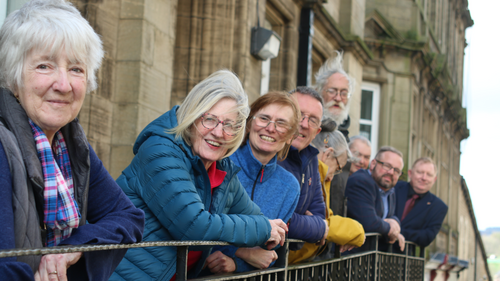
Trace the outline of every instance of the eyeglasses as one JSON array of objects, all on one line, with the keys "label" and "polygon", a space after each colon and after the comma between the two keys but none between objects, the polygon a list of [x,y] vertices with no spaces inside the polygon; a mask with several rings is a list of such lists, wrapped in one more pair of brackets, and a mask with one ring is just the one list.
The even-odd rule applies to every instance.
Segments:
[{"label": "eyeglasses", "polygon": [[320,122],[317,118],[302,114],[301,122],[306,118],[308,118],[308,123],[311,128],[318,129],[320,126]]},{"label": "eyeglasses", "polygon": [[258,116],[253,116],[253,120],[255,120],[255,124],[260,127],[266,128],[270,123],[274,123],[274,126],[277,132],[282,133],[287,133],[290,128],[291,130],[291,126],[286,122],[282,121],[271,121],[271,119],[266,116],[260,115],[256,115]]},{"label": "eyeglasses", "polygon": [[337,169],[334,173],[334,175],[338,175],[338,174],[342,173],[343,166],[342,166],[338,160],[338,158],[336,157],[334,157],[337,163]]},{"label": "eyeglasses", "polygon": [[380,161],[376,159],[375,159],[378,164],[379,162],[382,166],[384,170],[389,171],[393,170],[396,175],[400,176],[402,173],[401,169],[395,168],[391,165],[387,163]]},{"label": "eyeglasses", "polygon": [[341,98],[345,98],[349,97],[349,93],[348,90],[344,89],[340,89],[340,90],[336,88],[329,88],[325,90],[324,91],[328,93],[328,95],[332,96],[333,98],[340,94]]},{"label": "eyeglasses", "polygon": [[230,136],[235,136],[241,128],[242,127],[241,125],[237,125],[234,121],[220,121],[217,116],[214,115],[209,113],[204,113],[201,117],[201,122],[203,126],[207,129],[212,129],[216,128],[219,124],[222,124],[222,128],[225,133]]}]

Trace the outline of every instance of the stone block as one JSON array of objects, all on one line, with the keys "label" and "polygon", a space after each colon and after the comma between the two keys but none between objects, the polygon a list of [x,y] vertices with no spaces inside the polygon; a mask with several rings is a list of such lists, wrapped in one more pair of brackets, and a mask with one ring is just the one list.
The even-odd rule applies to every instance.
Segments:
[{"label": "stone block", "polygon": [[146,0],[145,3],[146,3],[144,11],[144,19],[149,22],[161,31],[165,33],[174,34],[176,29],[177,11],[177,0],[171,0],[167,1],[161,0]]},{"label": "stone block", "polygon": [[79,121],[79,122],[87,136],[88,133],[90,118],[90,112],[91,108],[90,106],[91,94],[87,94],[85,97],[82,107],[77,117]]},{"label": "stone block", "polygon": [[[142,34],[141,57],[140,56],[141,61],[149,65],[152,65],[154,60],[155,42],[155,30],[156,28],[148,22],[146,21],[143,25]],[[162,50],[160,49],[160,51],[164,51]]]},{"label": "stone block", "polygon": [[110,143],[111,139],[111,131],[112,121],[113,107],[112,102],[108,100],[101,97],[97,95],[92,95],[90,102],[91,109],[90,114],[90,120],[88,132],[87,137],[95,140],[99,142]]},{"label": "stone block", "polygon": [[122,0],[121,2],[120,17],[122,19],[142,19],[144,16],[145,5],[145,1],[143,0]]},{"label": "stone block", "polygon": [[141,82],[139,96],[139,103],[147,106],[160,112],[166,111],[169,106],[170,93],[170,89],[167,89],[167,79],[171,79],[156,69],[145,65],[141,66]]},{"label": "stone block", "polygon": [[115,180],[119,177],[124,169],[129,166],[131,162],[134,157],[133,150],[133,144],[129,145],[112,145],[110,151],[110,155],[111,163],[110,167],[108,171]]},{"label": "stone block", "polygon": [[154,110],[156,109],[143,105],[139,105],[138,107],[137,128],[137,135],[150,123],[156,119],[168,110],[162,111]]},{"label": "stone block", "polygon": [[153,63],[153,67],[157,69],[167,76],[173,77],[172,69],[174,61],[175,39],[171,34],[166,34],[156,29],[155,30],[154,52]]},{"label": "stone block", "polygon": [[117,60],[130,61],[137,61],[141,60],[143,39],[143,20],[120,20],[119,25],[118,33],[117,52]]},{"label": "stone block", "polygon": [[111,147],[109,143],[104,143],[99,141],[92,144],[92,147],[96,153],[98,157],[102,162],[105,168],[109,171],[111,162],[110,155]]},{"label": "stone block", "polygon": [[113,97],[113,102],[124,103],[133,103],[138,102],[141,80],[141,63],[137,61],[127,62],[128,61],[116,62],[116,88],[115,86],[116,91]]},{"label": "stone block", "polygon": [[133,145],[135,142],[137,136],[140,131],[137,127],[137,123],[139,112],[139,105],[130,103],[131,104],[114,104],[113,110],[114,114],[112,124],[112,135],[111,139],[113,145]]}]

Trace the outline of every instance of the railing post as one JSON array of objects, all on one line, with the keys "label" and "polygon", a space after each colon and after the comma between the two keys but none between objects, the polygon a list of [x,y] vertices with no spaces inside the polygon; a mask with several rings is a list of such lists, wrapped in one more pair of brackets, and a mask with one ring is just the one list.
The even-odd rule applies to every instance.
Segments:
[{"label": "railing post", "polygon": [[282,268],[283,268],[283,272],[280,274],[278,274],[278,280],[281,281],[285,281],[287,280],[288,266],[289,243],[288,239],[286,239],[284,245],[276,250],[277,256],[278,254],[278,259],[276,260],[275,267]]},{"label": "railing post", "polygon": [[182,281],[187,280],[187,262],[188,250],[188,246],[177,246],[177,253],[176,274],[176,280],[180,280]]}]

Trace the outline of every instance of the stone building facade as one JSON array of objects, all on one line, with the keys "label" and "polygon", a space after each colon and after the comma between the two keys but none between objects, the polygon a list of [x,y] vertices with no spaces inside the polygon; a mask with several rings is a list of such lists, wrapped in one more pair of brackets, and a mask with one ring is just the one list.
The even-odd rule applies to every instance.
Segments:
[{"label": "stone building facade", "polygon": [[[107,54],[98,75],[100,88],[87,97],[79,117],[90,142],[113,177],[117,178],[133,157],[132,148],[136,137],[147,124],[176,104],[180,103],[194,85],[214,71],[224,68],[232,70],[239,76],[251,102],[268,90],[290,90],[297,86],[314,84],[314,74],[325,60],[337,49],[344,50],[344,68],[357,81],[350,105],[350,135],[362,134],[370,138],[375,146],[392,145],[403,152],[406,165],[423,156],[433,157],[438,166],[438,180],[433,190],[450,208],[438,238],[426,249],[429,260],[436,253],[443,253],[469,262],[467,269],[461,272],[458,280],[479,280],[488,275],[485,257],[466,185],[459,173],[460,157],[460,142],[469,136],[466,121],[466,110],[462,107],[463,61],[465,43],[465,30],[473,24],[466,0],[161,0],[71,0],[101,36]],[[282,38],[278,57],[269,61],[258,60],[250,54],[251,29],[258,24],[273,30]],[[19,7],[25,0],[0,0],[0,17]],[[445,264],[433,272],[434,280],[443,280]],[[432,265],[428,265],[428,277],[430,281]],[[299,48],[299,43],[304,43],[307,48]]]}]

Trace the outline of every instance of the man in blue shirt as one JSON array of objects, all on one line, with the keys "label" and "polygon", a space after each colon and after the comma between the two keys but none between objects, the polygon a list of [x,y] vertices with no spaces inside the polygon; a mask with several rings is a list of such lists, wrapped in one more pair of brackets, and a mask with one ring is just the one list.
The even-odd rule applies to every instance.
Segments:
[{"label": "man in blue shirt", "polygon": [[380,149],[370,164],[370,168],[365,170],[361,169],[348,178],[345,195],[348,199],[347,204],[347,215],[352,218],[360,222],[363,226],[366,232],[376,232],[381,234],[385,237],[387,242],[391,244],[398,240],[401,251],[403,251],[405,239],[400,232],[400,222],[395,214],[396,204],[394,188],[401,174],[404,165],[402,153],[393,147],[385,146]]}]

